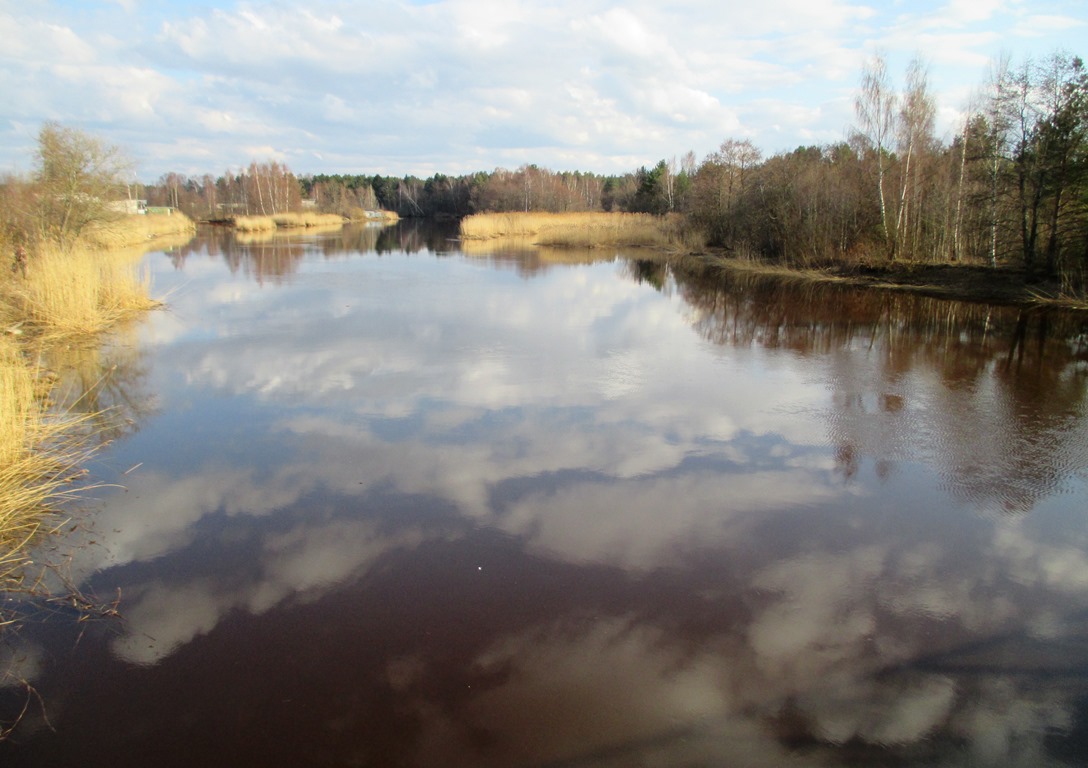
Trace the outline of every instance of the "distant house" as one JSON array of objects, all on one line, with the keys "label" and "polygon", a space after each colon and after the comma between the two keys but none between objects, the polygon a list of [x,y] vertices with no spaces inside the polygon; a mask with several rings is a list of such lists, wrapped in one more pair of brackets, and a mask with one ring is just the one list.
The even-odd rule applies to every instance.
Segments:
[{"label": "distant house", "polygon": [[107,208],[111,211],[126,214],[147,214],[147,200],[126,199],[124,200],[118,200],[107,203]]}]

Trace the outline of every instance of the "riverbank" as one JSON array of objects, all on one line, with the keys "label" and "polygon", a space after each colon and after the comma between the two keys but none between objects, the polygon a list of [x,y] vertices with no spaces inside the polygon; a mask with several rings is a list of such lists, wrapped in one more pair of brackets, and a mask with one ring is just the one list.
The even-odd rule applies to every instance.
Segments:
[{"label": "riverbank", "polygon": [[232,226],[239,232],[254,232],[275,231],[279,229],[290,229],[334,226],[342,226],[348,220],[337,214],[323,214],[311,213],[287,213],[264,216],[235,216],[231,221]]},{"label": "riverbank", "polygon": [[905,291],[942,299],[1027,306],[1049,305],[1075,309],[1088,309],[1088,300],[1064,295],[1061,284],[1055,280],[1029,279],[1022,269],[959,264],[920,264],[900,263],[847,265],[822,268],[796,268],[731,257],[723,253],[706,252],[662,257],[674,264],[683,264],[703,270],[715,269],[750,272],[776,276],[787,279],[837,283],[884,290]]},{"label": "riverbank", "polygon": [[158,244],[196,230],[192,222],[182,214],[166,217],[134,216],[108,220],[94,226],[70,248],[46,241],[26,250],[13,271],[5,270],[0,277],[0,590],[17,589],[29,547],[64,521],[56,512],[71,495],[73,483],[81,478],[87,461],[101,441],[90,426],[97,414],[72,412],[54,407],[51,396],[56,376],[48,361],[55,357],[54,350],[93,342],[96,337],[159,304],[150,298],[148,277],[140,272],[139,261],[149,244]]},{"label": "riverbank", "polygon": [[350,222],[371,222],[389,224],[397,222],[399,218],[396,213],[388,211],[368,211],[359,209],[348,216],[332,213],[319,213],[311,211],[299,213],[283,213],[271,215],[254,215],[236,216],[220,220],[210,220],[206,223],[229,225],[239,232],[273,232],[279,230],[322,228],[334,226],[342,226]]},{"label": "riverbank", "polygon": [[738,270],[789,279],[839,283],[888,290],[908,291],[939,298],[1023,305],[1045,304],[1088,310],[1088,299],[1069,295],[1059,281],[1030,277],[1019,267],[958,264],[927,264],[903,262],[863,262],[815,268],[797,267],[732,256],[730,252],[706,249],[703,240],[678,216],[655,216],[644,214],[589,212],[559,213],[531,212],[475,214],[462,220],[460,227],[461,242],[475,251],[511,245],[521,249],[546,247],[556,249],[639,248],[638,260],[663,261],[701,270],[717,269]]}]

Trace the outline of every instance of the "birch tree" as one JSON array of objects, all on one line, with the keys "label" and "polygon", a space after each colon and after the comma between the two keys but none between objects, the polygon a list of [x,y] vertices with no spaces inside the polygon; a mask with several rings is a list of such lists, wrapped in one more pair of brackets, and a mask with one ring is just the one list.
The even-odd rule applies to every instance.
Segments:
[{"label": "birch tree", "polygon": [[860,134],[867,139],[876,154],[877,176],[877,189],[880,211],[881,228],[886,246],[892,247],[892,232],[889,227],[885,189],[885,179],[887,171],[889,142],[893,141],[896,112],[896,96],[889,83],[886,62],[882,54],[877,53],[863,67],[860,91],[855,101],[855,110],[860,126]]},{"label": "birch tree", "polygon": [[896,215],[896,225],[891,245],[893,259],[904,245],[910,250],[908,240],[911,200],[918,187],[919,167],[923,158],[919,156],[929,151],[933,141],[933,127],[935,112],[934,102],[928,91],[926,69],[920,60],[914,58],[908,67],[905,89],[900,107],[898,124],[899,128],[898,145],[901,165],[900,192]]}]

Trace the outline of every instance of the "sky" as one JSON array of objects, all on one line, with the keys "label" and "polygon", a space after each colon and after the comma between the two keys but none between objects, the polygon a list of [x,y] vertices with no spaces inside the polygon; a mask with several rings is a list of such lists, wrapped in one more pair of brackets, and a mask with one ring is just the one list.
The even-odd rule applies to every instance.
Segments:
[{"label": "sky", "polygon": [[133,162],[138,180],[151,183],[167,172],[217,175],[253,162],[279,161],[296,173],[353,173],[395,175],[460,174],[533,164],[552,169],[621,173],[693,152],[700,161],[727,139],[750,139],[766,156],[805,145],[840,142],[854,123],[853,103],[863,66],[878,51],[886,58],[894,86],[900,87],[911,58],[927,65],[940,136],[947,139],[1002,55],[1016,64],[1060,51],[1088,56],[1088,0],[702,0],[617,2],[613,0],[307,0],[0,0],[0,174],[32,172],[36,135],[46,120],[79,129],[120,148]]}]

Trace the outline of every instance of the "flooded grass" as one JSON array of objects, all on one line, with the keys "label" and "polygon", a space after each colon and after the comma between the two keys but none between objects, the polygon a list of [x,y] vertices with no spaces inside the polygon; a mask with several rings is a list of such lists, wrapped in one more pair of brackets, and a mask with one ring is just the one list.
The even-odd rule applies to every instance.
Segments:
[{"label": "flooded grass", "polygon": [[80,467],[94,449],[83,426],[89,418],[71,411],[51,414],[47,394],[48,383],[37,364],[29,362],[17,343],[6,335],[0,337],[0,589],[9,591],[19,586],[22,569],[28,562],[27,548],[43,534],[61,524],[55,517],[57,506],[72,496],[72,482],[82,475]]},{"label": "flooded grass", "polygon": [[57,376],[40,362],[58,347],[78,345],[159,304],[150,298],[150,278],[138,265],[144,249],[122,249],[123,245],[175,236],[193,227],[190,219],[182,216],[134,216],[100,222],[71,248],[49,242],[39,244],[28,256],[24,267],[0,279],[0,591],[19,588],[20,574],[28,561],[27,548],[63,522],[56,511],[73,497],[74,481],[83,476],[83,467],[100,442],[95,432],[102,413],[80,401],[83,394],[59,408],[53,405],[50,394]]}]

